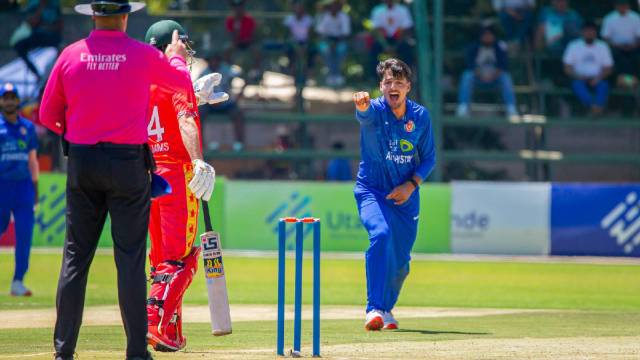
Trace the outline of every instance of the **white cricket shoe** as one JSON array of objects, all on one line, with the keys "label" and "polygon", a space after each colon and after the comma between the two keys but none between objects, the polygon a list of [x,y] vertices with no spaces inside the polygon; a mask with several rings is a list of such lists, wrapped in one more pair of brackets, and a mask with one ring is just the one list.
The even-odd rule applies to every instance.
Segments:
[{"label": "white cricket shoe", "polygon": [[18,280],[14,280],[12,283],[11,288],[11,295],[14,296],[23,296],[28,297],[32,295],[32,293],[29,289],[25,287],[22,281]]},{"label": "white cricket shoe", "polygon": [[388,312],[384,312],[383,315],[384,324],[383,329],[386,330],[397,330],[398,328],[398,323],[391,312],[390,311]]},{"label": "white cricket shoe", "polygon": [[384,325],[384,312],[379,310],[374,309],[367,313],[366,318],[365,325],[365,329],[369,331],[374,331],[381,330]]}]

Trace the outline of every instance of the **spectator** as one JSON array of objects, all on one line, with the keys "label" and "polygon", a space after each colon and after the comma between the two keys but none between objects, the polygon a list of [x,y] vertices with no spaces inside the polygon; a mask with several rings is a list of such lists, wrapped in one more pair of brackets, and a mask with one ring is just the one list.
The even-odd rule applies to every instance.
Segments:
[{"label": "spectator", "polygon": [[[339,157],[334,159],[330,160],[327,166],[327,172],[326,179],[330,181],[348,181],[352,180],[351,166],[348,159],[344,157]],[[333,150],[338,151],[344,151],[344,143],[337,141],[332,146]]]},{"label": "spectator", "polygon": [[530,32],[534,15],[535,4],[535,0],[493,0],[493,5],[495,10],[498,14],[506,36],[506,41],[516,41],[521,44],[525,42]]},{"label": "spectator", "polygon": [[345,81],[341,69],[348,50],[348,38],[351,33],[350,17],[342,10],[342,4],[340,0],[331,0],[324,2],[325,8],[319,18],[316,28],[317,33],[322,37],[319,43],[319,51],[329,69],[327,80],[327,85],[339,87],[343,85]]},{"label": "spectator", "polygon": [[597,39],[597,26],[594,22],[590,21],[584,24],[582,32],[583,34],[583,39],[577,39],[570,43],[565,52],[563,58],[565,72],[572,80],[572,87],[575,94],[583,105],[589,108],[592,115],[599,115],[603,112],[607,99],[609,91],[609,86],[606,79],[611,74],[613,66],[613,59],[608,45],[603,41]]},{"label": "spectator", "polygon": [[539,16],[536,37],[536,47],[539,49],[545,49],[553,55],[560,56],[563,52],[567,44],[580,36],[580,31],[582,23],[582,19],[579,14],[569,7],[569,0],[552,0],[552,6],[543,8]]},{"label": "spectator", "polygon": [[257,25],[255,20],[251,15],[247,13],[244,6],[245,0],[231,0],[231,4],[233,8],[233,13],[226,18],[225,25],[226,30],[231,39],[231,43],[227,50],[227,59],[237,61],[234,57],[238,55],[237,52],[244,52],[245,57],[250,55],[251,59],[241,59],[241,63],[244,67],[251,63],[253,67],[248,73],[249,78],[254,80],[257,79],[260,66],[260,57],[254,46],[255,36],[255,32]]},{"label": "spectator", "polygon": [[612,49],[614,61],[616,65],[617,83],[622,85],[633,84],[637,82],[637,78],[633,75],[637,72],[640,49],[640,16],[635,12],[630,9],[629,0],[616,0],[615,5],[615,10],[610,13],[604,18],[601,31],[602,38],[608,42]]},{"label": "spectator", "polygon": [[503,100],[506,106],[506,112],[508,116],[513,116],[517,115],[515,98],[512,80],[508,70],[508,57],[505,44],[501,41],[497,41],[495,30],[490,26],[486,26],[481,29],[480,36],[480,41],[472,44],[467,48],[466,63],[466,69],[461,77],[459,91],[459,102],[456,114],[461,117],[469,116],[469,105],[471,101],[474,87],[491,88],[498,87],[501,89]]},{"label": "spectator", "polygon": [[[209,114],[227,114],[231,119],[233,123],[234,136],[233,151],[239,151],[244,148],[245,138],[245,120],[243,111],[238,107],[238,100],[239,96],[234,94],[232,90],[232,81],[239,75],[229,64],[225,62],[222,55],[214,52],[208,58],[208,68],[199,76],[203,76],[212,73],[220,73],[222,76],[222,80],[217,91],[227,93],[231,97],[227,101],[212,105],[203,105],[202,113],[203,117]],[[211,143],[208,148],[214,149],[218,148],[218,143]]]},{"label": "spectator", "polygon": [[306,64],[308,68],[312,67],[313,52],[313,48],[310,42],[309,31],[313,24],[313,18],[305,12],[303,0],[293,2],[293,13],[285,17],[283,23],[289,30],[290,39],[287,45],[287,51],[290,62],[292,73],[296,75],[301,75],[297,72],[298,66]]},{"label": "spectator", "polygon": [[39,82],[44,74],[40,74],[35,66],[28,57],[28,53],[32,50],[39,47],[57,47],[61,41],[61,37],[63,24],[62,24],[60,4],[59,0],[30,0],[27,4],[26,11],[26,23],[29,26],[24,29],[23,35],[18,35],[17,30],[12,37],[13,47],[29,69],[38,79]]},{"label": "spectator", "polygon": [[401,59],[411,67],[413,63],[413,59],[412,48],[409,42],[410,33],[413,27],[413,21],[409,9],[404,5],[395,3],[395,0],[383,0],[385,8],[375,7],[372,13],[372,19],[375,41],[371,50],[372,57],[370,67],[372,75],[376,74],[375,70],[380,59],[379,58],[382,53]]}]

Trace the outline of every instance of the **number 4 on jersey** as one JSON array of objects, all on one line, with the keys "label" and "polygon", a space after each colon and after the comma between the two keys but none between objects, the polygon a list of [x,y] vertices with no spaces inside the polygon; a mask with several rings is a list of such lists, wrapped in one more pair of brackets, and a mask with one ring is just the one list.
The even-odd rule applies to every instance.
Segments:
[{"label": "number 4 on jersey", "polygon": [[156,141],[159,142],[163,139],[163,135],[165,131],[163,127],[161,127],[158,109],[158,107],[154,106],[152,114],[150,121],[148,125],[148,136],[156,136]]}]

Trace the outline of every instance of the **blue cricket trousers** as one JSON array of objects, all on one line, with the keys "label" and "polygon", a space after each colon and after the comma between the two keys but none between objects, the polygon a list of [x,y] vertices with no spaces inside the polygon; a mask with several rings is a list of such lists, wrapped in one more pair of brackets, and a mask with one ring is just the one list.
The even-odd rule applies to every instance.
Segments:
[{"label": "blue cricket trousers", "polygon": [[419,209],[419,192],[415,191],[409,200],[402,205],[398,206],[391,201],[384,199],[386,195],[357,184],[354,191],[360,218],[369,235],[370,244],[365,255],[367,286],[367,312],[375,309],[385,311],[391,311],[396,303],[404,281],[409,273],[410,252],[416,240]]},{"label": "blue cricket trousers", "polygon": [[0,180],[0,233],[4,233],[8,227],[11,213],[13,213],[15,225],[16,238],[15,253],[15,267],[13,279],[22,281],[28,268],[30,251],[32,240],[34,224],[34,214],[35,190],[31,179],[14,181],[8,180]]}]

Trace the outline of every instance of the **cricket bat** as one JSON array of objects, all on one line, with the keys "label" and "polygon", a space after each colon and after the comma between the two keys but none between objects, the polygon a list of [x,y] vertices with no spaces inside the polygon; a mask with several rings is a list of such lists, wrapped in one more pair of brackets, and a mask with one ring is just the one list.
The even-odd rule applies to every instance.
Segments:
[{"label": "cricket bat", "polygon": [[213,336],[221,336],[231,334],[232,330],[228,298],[225,275],[222,257],[222,251],[219,233],[213,231],[207,201],[202,201],[202,207],[204,216],[206,232],[200,235],[202,252],[204,264],[204,271],[208,294],[208,300],[212,331]]}]

